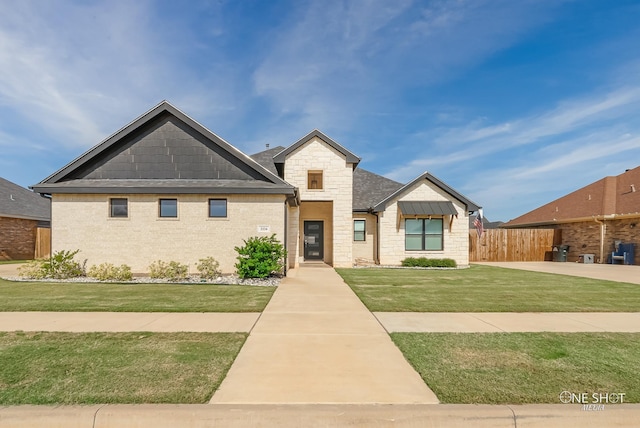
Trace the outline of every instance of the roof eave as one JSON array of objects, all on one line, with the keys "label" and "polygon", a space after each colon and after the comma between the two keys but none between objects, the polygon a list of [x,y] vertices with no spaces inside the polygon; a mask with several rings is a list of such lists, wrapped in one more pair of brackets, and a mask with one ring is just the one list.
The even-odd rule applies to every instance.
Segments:
[{"label": "roof eave", "polygon": [[36,192],[49,195],[54,194],[279,194],[289,196],[295,196],[295,189],[292,187],[274,187],[270,188],[252,187],[233,187],[235,186],[223,187],[195,186],[191,187],[167,186],[98,186],[94,187],[88,186],[81,186],[75,187],[50,185],[46,186],[42,185],[36,185],[32,187]]}]

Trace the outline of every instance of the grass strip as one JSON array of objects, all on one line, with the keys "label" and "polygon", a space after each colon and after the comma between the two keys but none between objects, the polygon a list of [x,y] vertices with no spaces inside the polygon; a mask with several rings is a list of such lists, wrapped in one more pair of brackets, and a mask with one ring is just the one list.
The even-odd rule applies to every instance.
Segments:
[{"label": "grass strip", "polygon": [[623,283],[556,274],[542,273],[488,266],[474,265],[467,269],[447,270],[381,269],[336,269],[370,311],[385,312],[640,312],[640,288],[637,284]]},{"label": "grass strip", "polygon": [[260,287],[256,286],[199,284],[190,285],[170,284],[125,284],[79,283],[16,282],[0,279],[0,311],[6,312],[19,311],[71,311],[86,312],[90,311],[127,312],[261,312],[269,301],[277,287]]},{"label": "grass strip", "polygon": [[0,405],[32,405],[117,403],[206,403],[220,384],[245,341],[247,334],[239,333],[35,333],[13,332],[0,334]]},{"label": "grass strip", "polygon": [[625,393],[624,402],[640,403],[640,334],[634,333],[485,333],[481,334],[455,333],[392,333],[391,337],[415,369],[443,403],[495,404],[560,403],[559,396],[564,391],[579,393],[587,392],[589,397],[594,393]]}]

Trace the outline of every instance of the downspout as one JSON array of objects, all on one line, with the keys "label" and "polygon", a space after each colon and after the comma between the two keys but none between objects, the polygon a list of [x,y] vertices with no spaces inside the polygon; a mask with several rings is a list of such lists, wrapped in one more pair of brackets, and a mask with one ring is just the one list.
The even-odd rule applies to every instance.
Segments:
[{"label": "downspout", "polygon": [[599,261],[600,259],[600,264],[604,264],[603,254],[604,256],[604,239],[606,235],[606,221],[602,220],[604,221],[599,220],[594,216],[593,218],[596,223],[600,224],[600,256]]},{"label": "downspout", "polygon": [[380,263],[380,228],[379,217],[379,213],[374,213],[374,214],[376,218],[376,239],[375,250],[374,263],[377,265],[381,264]]},{"label": "downspout", "polygon": [[284,245],[286,256],[285,254],[284,272],[284,276],[287,276],[289,262],[288,247],[288,203],[287,198],[285,198],[284,207]]}]

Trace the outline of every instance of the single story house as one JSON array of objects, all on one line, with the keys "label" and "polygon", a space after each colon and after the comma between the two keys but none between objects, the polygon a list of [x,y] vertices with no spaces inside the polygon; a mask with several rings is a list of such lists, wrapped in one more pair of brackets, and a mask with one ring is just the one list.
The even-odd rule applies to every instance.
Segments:
[{"label": "single story house", "polygon": [[233,272],[237,254],[233,249],[249,237],[274,234],[286,247],[288,254],[287,267],[292,268],[304,261],[321,261],[336,267],[350,267],[357,263],[397,265],[406,257],[452,258],[460,265],[468,265],[468,216],[480,207],[428,172],[405,185],[358,168],[360,158],[318,130],[314,130],[288,147],[275,147],[249,157],[170,104],[166,100],[33,187],[35,191],[52,197],[52,250],[81,250],[79,256],[91,265],[106,262],[130,265],[134,272],[145,272],[154,260],[177,261],[194,266],[200,258],[211,256],[219,261],[223,272]]},{"label": "single story house", "polygon": [[[533,210],[502,225],[505,228],[547,228],[556,230],[557,244],[569,245],[567,261],[578,261],[583,254],[595,254],[595,262],[604,263],[610,262],[616,243],[633,244],[637,246],[640,242],[638,228],[640,224],[640,166],[616,176],[607,176],[571,193]],[[636,252],[634,264],[638,263],[638,256]]]},{"label": "single story house", "polygon": [[50,200],[5,179],[0,177],[0,260],[29,260],[35,258],[38,228],[48,228],[50,224]]}]

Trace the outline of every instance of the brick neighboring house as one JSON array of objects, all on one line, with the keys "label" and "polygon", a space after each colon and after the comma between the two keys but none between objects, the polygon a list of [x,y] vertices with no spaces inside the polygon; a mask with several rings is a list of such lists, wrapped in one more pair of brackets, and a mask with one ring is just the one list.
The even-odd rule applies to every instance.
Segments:
[{"label": "brick neighboring house", "polygon": [[37,227],[50,227],[50,200],[0,177],[0,260],[28,260],[34,258],[35,252]]},{"label": "brick neighboring house", "polygon": [[597,263],[607,263],[616,242],[636,244],[634,265],[639,263],[640,237],[638,230],[640,223],[640,166],[616,176],[608,176],[525,214],[504,224],[503,228],[550,228],[560,231],[561,243],[569,246],[568,261],[577,261],[581,254],[595,254]]},{"label": "brick neighboring house", "polygon": [[360,158],[318,130],[313,131],[288,147],[275,147],[249,157],[165,101],[33,187],[35,191],[52,196],[52,251],[79,249],[90,265],[105,262],[130,265],[134,272],[145,272],[154,260],[174,260],[194,266],[200,257],[214,256],[224,272],[233,272],[236,259],[235,247],[251,236],[275,234],[288,250],[287,266],[293,268],[303,261],[322,261],[336,267],[350,267],[357,263],[399,264],[406,257],[454,258],[459,265],[468,265],[468,216],[480,207],[427,172],[406,185],[358,168]]}]

